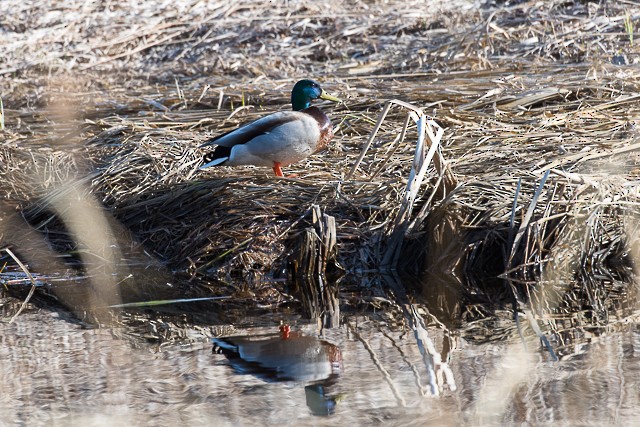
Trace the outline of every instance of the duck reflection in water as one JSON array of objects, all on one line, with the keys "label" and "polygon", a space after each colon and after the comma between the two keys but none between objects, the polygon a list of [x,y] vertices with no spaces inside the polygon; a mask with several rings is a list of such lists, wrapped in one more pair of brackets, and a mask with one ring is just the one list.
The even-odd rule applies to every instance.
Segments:
[{"label": "duck reflection in water", "polygon": [[236,336],[213,339],[213,353],[224,354],[238,373],[251,374],[270,381],[292,381],[306,383],[305,389],[306,403],[314,415],[329,415],[334,412],[339,396],[330,396],[325,393],[326,389],[337,383],[342,367],[342,356],[339,348],[328,342],[298,331],[291,331],[290,325],[281,325],[279,333],[253,336]]}]

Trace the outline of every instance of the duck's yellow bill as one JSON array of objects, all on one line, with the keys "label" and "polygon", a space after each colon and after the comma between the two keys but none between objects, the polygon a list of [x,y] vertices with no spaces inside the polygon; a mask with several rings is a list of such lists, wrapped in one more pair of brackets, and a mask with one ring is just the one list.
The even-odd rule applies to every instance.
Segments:
[{"label": "duck's yellow bill", "polygon": [[342,102],[342,100],[336,97],[330,95],[323,90],[320,96],[321,99],[323,99],[335,102]]}]

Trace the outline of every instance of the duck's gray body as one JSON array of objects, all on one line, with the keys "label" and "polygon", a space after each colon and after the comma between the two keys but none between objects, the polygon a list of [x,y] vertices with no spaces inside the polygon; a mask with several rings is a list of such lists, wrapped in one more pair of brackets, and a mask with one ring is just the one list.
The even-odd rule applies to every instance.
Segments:
[{"label": "duck's gray body", "polygon": [[201,146],[217,145],[216,149],[205,158],[206,163],[201,168],[219,165],[237,166],[241,165],[272,166],[276,163],[285,166],[295,163],[324,148],[331,139],[333,135],[331,123],[327,116],[319,109],[314,106],[301,111],[286,111],[278,112],[257,120],[245,126],[219,136],[207,142]]}]

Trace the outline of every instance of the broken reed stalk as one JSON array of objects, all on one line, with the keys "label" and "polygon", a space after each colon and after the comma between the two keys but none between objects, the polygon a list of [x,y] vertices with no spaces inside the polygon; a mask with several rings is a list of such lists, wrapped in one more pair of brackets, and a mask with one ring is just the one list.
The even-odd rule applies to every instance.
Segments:
[{"label": "broken reed stalk", "polygon": [[[416,197],[421,186],[428,168],[435,154],[439,147],[440,141],[444,131],[435,122],[431,121],[427,122],[425,116],[420,116],[417,121],[418,137],[413,164],[408,179],[401,205],[392,230],[382,262],[382,266],[389,266],[394,269],[400,255],[401,244],[410,221]],[[425,142],[427,133],[431,142],[428,151],[425,156]],[[427,131],[426,126],[434,126],[438,129],[436,135]]]},{"label": "broken reed stalk", "polygon": [[[512,242],[511,238],[508,239],[511,244],[511,250],[506,265],[506,272],[501,276],[507,277],[511,268],[514,257],[524,234],[529,226],[541,193],[550,174],[550,170],[547,170],[541,179],[523,219]],[[541,330],[528,305],[523,302],[513,282],[508,281],[513,297],[521,310],[525,313],[527,320],[534,331],[551,355],[552,360],[556,361],[559,360],[547,338]],[[513,224],[521,180],[519,179],[513,206],[514,206],[510,219],[510,223]],[[518,321],[518,312],[513,312],[516,322]]]},{"label": "broken reed stalk", "polygon": [[[551,171],[547,170],[540,181],[524,217],[519,227],[512,245],[507,262],[507,272],[511,269],[513,260],[521,240],[533,216],[538,200]],[[511,218],[515,217],[513,211]],[[513,206],[516,206],[515,201]]]},{"label": "broken reed stalk", "polygon": [[[385,270],[392,270],[396,268],[402,242],[409,225],[417,195],[425,178],[428,168],[433,163],[439,175],[438,183],[442,182],[445,189],[442,194],[446,194],[457,185],[455,177],[449,168],[442,155],[440,145],[444,130],[433,120],[427,118],[422,109],[403,101],[393,99],[386,102],[371,133],[358,158],[348,174],[347,180],[353,175],[363,160],[376,137],[392,106],[396,105],[408,110],[401,132],[396,137],[388,149],[389,153],[383,160],[381,165],[373,174],[370,179],[377,176],[386,163],[395,152],[397,142],[403,143],[410,121],[413,120],[417,127],[417,141],[415,147],[412,166],[394,224],[389,236],[386,249],[380,261],[380,269]],[[425,145],[429,148],[427,152]]]},{"label": "broken reed stalk", "polygon": [[327,280],[326,274],[328,261],[335,262],[335,258],[337,249],[336,222],[334,217],[322,212],[320,206],[315,204],[311,206],[312,226],[305,229],[300,238],[299,249],[293,264],[294,272],[294,279],[301,291],[303,306],[308,317],[321,323],[323,327],[331,328],[339,326],[340,321],[340,314],[338,294],[338,284]]}]

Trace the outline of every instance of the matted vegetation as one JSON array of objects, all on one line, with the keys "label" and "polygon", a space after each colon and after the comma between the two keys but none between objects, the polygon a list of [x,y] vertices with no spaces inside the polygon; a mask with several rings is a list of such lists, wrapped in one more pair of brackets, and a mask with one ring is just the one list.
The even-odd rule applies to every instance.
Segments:
[{"label": "matted vegetation", "polygon": [[[633,1],[607,2],[554,1],[548,2],[363,2],[348,6],[338,1],[300,2],[166,2],[158,5],[111,2],[103,9],[57,0],[47,9],[18,1],[0,20],[4,41],[0,66],[6,125],[1,151],[3,195],[9,210],[28,208],[44,199],[65,177],[79,179],[150,254],[177,271],[232,283],[241,276],[244,291],[267,292],[278,283],[310,223],[314,204],[336,219],[336,266],[352,273],[379,271],[409,177],[417,138],[415,125],[410,127],[405,140],[391,155],[389,149],[402,130],[407,111],[393,108],[356,173],[348,176],[386,100],[397,98],[421,108],[444,128],[441,151],[459,185],[450,192],[434,189],[442,174],[431,167],[414,203],[400,268],[416,275],[427,273],[510,278],[514,287],[487,291],[473,281],[464,282],[471,294],[483,294],[482,303],[508,300],[502,292],[528,297],[536,281],[552,285],[544,288],[567,297],[554,308],[580,310],[585,304],[602,314],[622,290],[610,284],[629,277],[632,262],[629,245],[637,236],[640,81],[638,46],[633,37],[639,4]],[[275,179],[268,170],[253,168],[221,168],[205,172],[198,170],[204,150],[197,147],[206,139],[269,112],[287,108],[290,87],[300,77],[313,77],[346,102],[324,107],[334,121],[336,137],[328,151],[286,169],[297,178]]]}]

